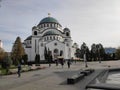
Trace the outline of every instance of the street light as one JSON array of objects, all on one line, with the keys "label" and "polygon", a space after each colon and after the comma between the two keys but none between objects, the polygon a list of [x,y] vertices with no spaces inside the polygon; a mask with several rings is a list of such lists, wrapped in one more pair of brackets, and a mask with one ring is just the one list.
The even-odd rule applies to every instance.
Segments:
[{"label": "street light", "polygon": [[86,52],[87,48],[85,44],[83,48],[84,50],[84,54],[83,58],[84,58],[85,67],[88,67],[87,63]]},{"label": "street light", "polygon": [[99,43],[98,48],[98,53],[99,57],[98,55],[99,59],[99,63],[101,63],[101,54],[100,56],[101,45]]}]

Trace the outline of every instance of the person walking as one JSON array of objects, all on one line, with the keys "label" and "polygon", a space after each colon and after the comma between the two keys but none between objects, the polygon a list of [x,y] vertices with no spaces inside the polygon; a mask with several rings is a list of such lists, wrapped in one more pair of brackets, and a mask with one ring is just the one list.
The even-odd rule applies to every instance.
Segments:
[{"label": "person walking", "polygon": [[56,66],[58,66],[58,60],[57,59],[55,60]]},{"label": "person walking", "polygon": [[21,64],[18,64],[18,77],[22,76],[21,75]]},{"label": "person walking", "polygon": [[64,65],[64,62],[62,60],[61,63],[62,69]]},{"label": "person walking", "polygon": [[71,64],[69,59],[67,62],[68,68],[70,68],[70,64]]}]

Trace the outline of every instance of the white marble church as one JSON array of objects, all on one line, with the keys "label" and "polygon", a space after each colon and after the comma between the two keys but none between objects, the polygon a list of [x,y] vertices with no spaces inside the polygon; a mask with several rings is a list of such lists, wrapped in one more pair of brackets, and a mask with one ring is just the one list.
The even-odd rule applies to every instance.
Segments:
[{"label": "white marble church", "polygon": [[74,54],[76,50],[74,49],[79,48],[74,44],[73,46],[72,43],[71,34],[69,29],[67,28],[65,28],[63,29],[61,24],[54,18],[50,16],[47,17],[42,19],[38,25],[33,27],[32,30],[32,35],[28,37],[24,40],[24,45],[25,51],[28,56],[28,61],[32,61],[31,62],[35,60],[36,53],[37,54],[41,55],[40,56],[40,60],[45,60],[45,58],[44,54],[45,48],[50,51],[51,51],[53,59],[54,60],[60,57],[61,57],[66,60],[68,59],[75,58],[75,55]]}]

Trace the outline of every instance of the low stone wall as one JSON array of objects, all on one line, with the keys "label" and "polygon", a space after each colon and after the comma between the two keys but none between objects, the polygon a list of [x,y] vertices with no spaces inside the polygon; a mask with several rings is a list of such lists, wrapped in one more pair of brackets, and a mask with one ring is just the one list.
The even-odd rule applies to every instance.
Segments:
[{"label": "low stone wall", "polygon": [[76,74],[71,77],[67,78],[67,84],[74,84],[83,79],[84,79],[84,77],[89,75],[94,72],[94,69],[85,69],[87,70],[83,70]]},{"label": "low stone wall", "polygon": [[[43,66],[44,67],[38,66],[32,65],[34,66],[24,66],[26,67],[22,66],[22,68],[21,72],[25,72],[37,70],[43,69],[47,68]],[[17,74],[18,69],[16,68],[12,69],[9,69],[9,73],[5,74],[1,74],[1,70],[0,72],[0,75],[6,75]]]}]

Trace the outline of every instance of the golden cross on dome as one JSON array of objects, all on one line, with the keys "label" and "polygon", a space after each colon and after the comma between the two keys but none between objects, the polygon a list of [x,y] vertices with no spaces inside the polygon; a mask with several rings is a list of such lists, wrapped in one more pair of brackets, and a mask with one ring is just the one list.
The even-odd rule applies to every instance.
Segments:
[{"label": "golden cross on dome", "polygon": [[48,13],[48,17],[50,17],[50,15],[52,14]]}]

